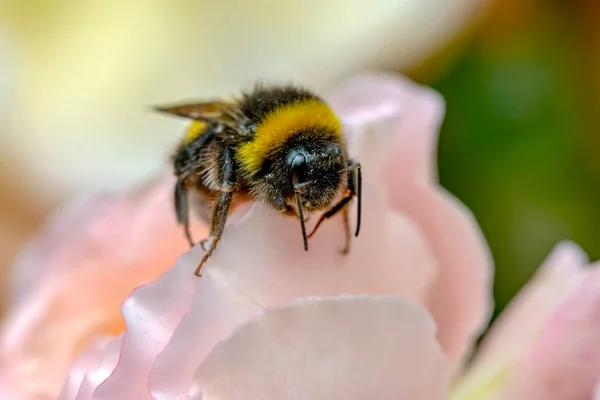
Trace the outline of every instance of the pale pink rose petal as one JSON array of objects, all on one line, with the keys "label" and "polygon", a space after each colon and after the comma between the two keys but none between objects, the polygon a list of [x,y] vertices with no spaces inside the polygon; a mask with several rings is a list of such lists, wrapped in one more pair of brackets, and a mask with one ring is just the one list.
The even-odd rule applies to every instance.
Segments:
[{"label": "pale pink rose petal", "polygon": [[594,400],[600,400],[600,380],[598,380],[598,382],[596,386]]},{"label": "pale pink rose petal", "polygon": [[[89,236],[93,236],[97,232],[109,227],[98,227],[102,220],[110,221],[107,217],[113,213],[122,213],[126,205],[122,203],[115,207],[115,196],[100,193],[82,195],[62,206],[47,223],[31,243],[27,244],[21,251],[21,255],[15,263],[12,269],[10,301],[12,307],[17,306],[19,301],[27,298],[30,293],[46,282],[52,274],[61,274],[79,266],[67,261],[77,257],[73,252],[85,254],[89,249]],[[87,227],[90,226],[96,227],[74,235],[75,227]],[[73,244],[73,248],[67,248],[62,243],[67,240]],[[52,257],[48,257],[51,253]]]},{"label": "pale pink rose petal", "polygon": [[588,259],[584,252],[575,244],[571,242],[563,242],[556,246],[543,264],[523,289],[519,292],[494,323],[481,344],[471,370],[475,371],[478,367],[500,362],[508,362],[513,365],[519,357],[529,349],[545,328],[547,322],[565,300],[581,283],[589,273],[584,267],[588,264]]},{"label": "pale pink rose petal", "polygon": [[234,327],[262,308],[280,305],[305,296],[331,296],[343,293],[400,294],[422,299],[426,281],[433,269],[433,262],[422,240],[407,221],[394,213],[385,212],[385,205],[372,205],[371,201],[383,201],[366,186],[365,191],[365,221],[360,239],[352,244],[352,253],[344,259],[338,252],[342,242],[331,238],[341,238],[342,232],[336,220],[324,226],[311,242],[308,254],[302,250],[297,221],[277,216],[259,206],[254,207],[244,221],[228,228],[228,235],[221,245],[221,252],[215,255],[212,267],[208,264],[189,312],[183,319],[167,347],[158,358],[151,377],[152,393],[163,394],[166,399],[188,386],[194,369],[194,360],[202,360],[214,344],[229,334]]},{"label": "pale pink rose petal", "polygon": [[[0,382],[0,399],[5,400],[19,400],[14,394],[10,392],[8,388]],[[35,400],[46,400],[50,398],[45,399],[42,397]]]},{"label": "pale pink rose petal", "polygon": [[[12,293],[16,301],[25,297],[41,284],[46,286],[46,279],[52,276],[64,276],[83,268],[81,264],[73,261],[101,255],[106,258],[105,251],[116,259],[122,258],[123,264],[120,268],[141,269],[140,261],[154,260],[158,257],[167,256],[172,260],[188,248],[180,228],[176,226],[173,216],[172,194],[174,182],[174,177],[164,174],[131,191],[112,194],[102,193],[91,193],[82,195],[64,206],[57,212],[32,243],[26,247],[12,269],[13,273]],[[206,234],[206,230],[194,222],[192,229],[200,237]],[[157,252],[150,255],[146,252],[140,253],[140,248],[147,250],[149,245]]]},{"label": "pale pink rose petal", "polygon": [[[483,237],[480,232],[475,230],[476,222],[468,209],[449,194],[433,187],[415,185],[412,189],[414,198],[407,197],[399,202],[415,220],[423,224],[419,226],[430,240],[430,245],[438,259],[439,273],[429,293],[431,298],[424,303],[435,318],[439,330],[438,339],[447,354],[458,364],[470,350],[476,339],[486,326],[493,308],[491,260]],[[402,191],[398,188],[398,195]]]},{"label": "pale pink rose petal", "polygon": [[[338,253],[342,242],[328,239],[342,236],[341,227],[334,220],[322,227],[323,231],[311,241],[309,253],[302,249],[297,221],[282,217],[256,204],[242,219],[229,225],[219,249],[205,268],[201,279],[194,278],[193,271],[202,251],[197,247],[182,257],[175,268],[157,281],[137,290],[145,293],[143,298],[134,295],[124,308],[128,331],[139,332],[125,345],[121,363],[111,378],[104,383],[98,392],[106,398],[119,399],[122,393],[139,396],[145,393],[146,385],[135,388],[137,372],[132,365],[142,368],[141,377],[152,363],[151,356],[162,350],[163,342],[148,344],[144,337],[152,337],[164,331],[150,333],[146,324],[158,319],[184,314],[167,346],[158,358],[151,375],[152,393],[159,398],[172,398],[189,386],[195,368],[217,342],[223,339],[240,323],[246,320],[263,307],[284,304],[297,298],[313,295],[336,295],[340,293],[405,293],[420,298],[427,278],[433,271],[433,262],[421,238],[406,220],[393,213],[386,216],[383,206],[369,207],[365,214],[370,222],[366,222],[360,241],[353,242],[351,255],[344,258]],[[176,297],[182,304],[179,309],[169,309],[168,297]],[[367,187],[365,191],[366,204],[371,197],[379,197]],[[190,283],[198,287],[192,300],[188,287]],[[161,289],[164,285],[174,289],[174,293],[166,293]],[[183,303],[191,301],[191,308]]]},{"label": "pale pink rose petal", "polygon": [[[348,261],[344,262],[338,252],[340,246],[324,239],[335,236],[337,228],[331,224],[323,225],[324,240],[313,239],[309,253],[305,253],[298,238],[297,221],[279,216],[256,204],[242,219],[229,225],[224,239],[211,262],[207,264],[200,279],[193,276],[193,271],[202,251],[198,246],[182,256],[175,267],[156,281],[136,290],[124,306],[127,331],[120,363],[114,373],[95,393],[105,398],[116,399],[136,398],[141,399],[150,398],[145,380],[156,355],[160,353],[151,375],[152,394],[158,398],[171,398],[181,394],[189,385],[196,367],[216,343],[231,333],[234,328],[264,307],[286,303],[300,297],[312,295],[336,295],[340,293],[407,293],[417,297],[422,294],[414,288],[424,288],[425,271],[432,272],[433,263],[419,237],[403,219],[393,213],[386,221],[381,213],[370,212],[374,226],[381,227],[369,234],[368,223],[364,234],[370,241],[360,245],[355,243]],[[410,272],[414,265],[420,266],[416,274]],[[170,340],[164,351],[165,340]],[[158,327],[154,326],[157,321],[162,321]],[[264,248],[264,242],[272,245]],[[260,252],[252,250],[262,247]]]},{"label": "pale pink rose petal", "polygon": [[[160,318],[174,314],[181,320],[166,347],[162,349],[164,336],[145,348],[134,344],[141,339],[139,335],[129,342],[126,338],[121,362],[113,374],[97,391],[107,398],[120,399],[126,395],[150,396],[141,379],[128,379],[129,373],[136,377],[144,376],[158,353],[150,378],[150,390],[158,398],[172,398],[187,392],[196,367],[217,342],[229,335],[235,327],[249,318],[262,308],[281,305],[305,296],[333,296],[343,293],[397,294],[423,301],[435,272],[435,262],[423,238],[411,221],[389,207],[385,188],[380,181],[379,161],[380,153],[356,154],[364,166],[363,224],[360,237],[352,240],[350,254],[344,257],[340,253],[344,238],[341,215],[326,222],[310,242],[308,252],[303,251],[299,223],[294,218],[286,218],[258,204],[232,215],[219,247],[204,269],[202,278],[198,281],[192,274],[201,251],[196,247],[175,266],[186,273],[167,274],[160,278],[155,289],[148,287],[142,300],[131,302],[132,309],[125,308],[128,331],[147,334],[145,318]],[[197,282],[197,289],[193,299],[188,299],[189,291],[185,288],[178,296],[192,303],[189,309],[170,310],[161,302],[151,299],[167,297],[158,288],[163,285],[186,288],[189,281]],[[390,128],[384,123],[369,131],[369,138],[384,146],[380,136],[388,134]],[[350,211],[354,225],[355,204]]]},{"label": "pale pink rose petal", "polygon": [[568,241],[558,244],[527,285],[519,292],[494,323],[481,344],[474,360],[456,388],[457,398],[471,398],[484,389],[490,399],[518,399],[517,394],[507,394],[506,390],[510,388],[517,373],[517,364],[532,347],[547,327],[548,321],[565,300],[584,280],[592,270],[584,268],[588,260],[586,254],[575,244]]},{"label": "pale pink rose petal", "polygon": [[[13,292],[15,300],[24,297],[41,284],[46,285],[46,281],[50,276],[67,275],[82,268],[75,260],[90,258],[104,252],[113,252],[114,258],[128,254],[137,258],[146,256],[136,252],[139,245],[136,238],[147,233],[148,228],[159,229],[170,234],[175,226],[172,216],[172,211],[164,210],[172,200],[172,193],[173,177],[164,175],[130,191],[112,194],[104,193],[90,193],[81,195],[65,205],[57,212],[32,243],[27,246],[13,268]],[[182,239],[169,241],[180,251],[187,250]],[[145,236],[142,241],[153,240],[162,244],[164,237],[154,239]],[[128,268],[139,267],[139,264],[131,264]]]},{"label": "pale pink rose petal", "polygon": [[99,384],[105,380],[114,369],[118,362],[123,340],[123,333],[115,337],[102,337],[94,339],[76,361],[72,364],[68,377],[57,400],[92,400],[93,392]]},{"label": "pale pink rose petal", "polygon": [[98,336],[93,339],[86,348],[71,365],[69,373],[59,396],[58,397],[59,400],[66,400],[75,398],[87,374],[97,369],[100,363],[103,354],[113,337],[109,336]]},{"label": "pale pink rose petal", "polygon": [[[438,336],[444,350],[456,361],[463,357],[476,337],[488,323],[493,301],[491,294],[492,276],[492,259],[486,242],[474,218],[469,210],[438,185],[436,177],[436,153],[437,137],[444,111],[443,99],[434,91],[415,84],[399,76],[390,74],[363,74],[349,80],[338,91],[338,96],[331,96],[331,103],[341,115],[359,115],[356,119],[368,119],[378,115],[388,115],[398,109],[397,119],[389,127],[394,130],[394,142],[390,148],[384,171],[391,202],[394,207],[414,220],[427,239],[436,257],[439,271],[427,305],[438,325]],[[359,109],[371,109],[372,113],[358,113]]]},{"label": "pale pink rose petal", "polygon": [[508,392],[509,398],[520,399],[571,400],[585,400],[593,398],[596,381],[600,373],[600,264],[595,264],[586,278],[566,299],[544,328],[533,348],[521,361],[515,374],[515,380]]},{"label": "pale pink rose petal", "polygon": [[[95,334],[117,334],[125,328],[120,310],[121,303],[134,288],[156,278],[188,247],[181,231],[174,221],[172,209],[172,177],[161,177],[133,193],[93,198],[76,206],[74,211],[65,211],[57,217],[45,234],[32,244],[28,253],[17,265],[18,271],[36,271],[30,275],[26,272],[16,276],[17,289],[14,306],[3,322],[0,339],[0,381],[6,381],[22,400],[44,394],[54,396],[58,395],[71,363]],[[25,285],[26,277],[33,283]],[[202,229],[195,228],[197,233],[202,234]]]},{"label": "pale pink rose petal", "polygon": [[179,258],[175,267],[168,271],[157,280],[136,289],[123,305],[123,312],[127,325],[127,329],[124,335],[122,350],[118,364],[110,376],[95,389],[94,395],[99,398],[112,399],[152,399],[148,386],[148,376],[156,357],[168,342],[173,332],[189,308],[195,291],[201,281],[193,275],[193,265],[198,259],[198,247],[193,250],[185,253]]},{"label": "pale pink rose petal", "polygon": [[190,395],[201,395],[203,400],[221,399],[236,400],[258,399],[267,400],[334,399],[355,400],[372,399],[385,400],[400,399],[423,400],[446,399],[448,383],[445,358],[435,339],[435,323],[420,305],[396,296],[342,296],[334,298],[319,298],[303,299],[281,308],[269,308],[238,328],[225,340],[216,346],[196,371]]},{"label": "pale pink rose petal", "polygon": [[99,400],[93,397],[95,389],[112,373],[119,361],[123,340],[123,333],[112,339],[103,353],[98,366],[95,370],[90,371],[85,377],[80,387],[75,400]]}]

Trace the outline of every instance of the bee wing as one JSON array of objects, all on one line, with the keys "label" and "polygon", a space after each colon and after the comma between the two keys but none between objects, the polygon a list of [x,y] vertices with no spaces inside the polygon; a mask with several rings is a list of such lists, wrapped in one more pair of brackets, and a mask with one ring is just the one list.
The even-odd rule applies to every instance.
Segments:
[{"label": "bee wing", "polygon": [[222,101],[211,101],[209,102],[198,102],[178,104],[177,105],[159,106],[154,107],[154,110],[160,112],[183,117],[196,120],[211,121],[218,121],[237,120],[241,117],[239,111],[235,103]]}]

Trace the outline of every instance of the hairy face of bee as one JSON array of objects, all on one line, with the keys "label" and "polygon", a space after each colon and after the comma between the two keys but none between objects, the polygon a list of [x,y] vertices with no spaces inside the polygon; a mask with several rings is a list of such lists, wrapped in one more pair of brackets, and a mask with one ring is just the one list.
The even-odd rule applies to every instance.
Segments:
[{"label": "hairy face of bee", "polygon": [[326,137],[316,139],[312,134],[310,139],[303,139],[303,135],[296,135],[285,145],[269,157],[256,181],[253,191],[262,200],[276,209],[284,210],[290,206],[297,209],[297,202],[296,195],[298,195],[304,211],[321,210],[327,208],[340,193],[344,186],[346,159],[339,142]]},{"label": "hairy face of bee", "polygon": [[[342,181],[342,175],[341,171],[344,167],[341,156],[339,146],[334,144],[325,148],[319,153],[314,153],[302,148],[293,150],[288,155],[288,173],[294,192],[299,194],[303,206],[305,210],[309,211],[313,209],[318,210],[329,206],[339,192]],[[291,196],[287,196],[288,203],[292,200]]]}]

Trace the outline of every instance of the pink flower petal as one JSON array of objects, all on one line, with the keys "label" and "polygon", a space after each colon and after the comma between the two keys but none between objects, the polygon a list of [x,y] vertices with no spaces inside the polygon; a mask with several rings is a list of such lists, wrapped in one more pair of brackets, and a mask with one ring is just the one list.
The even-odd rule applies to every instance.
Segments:
[{"label": "pink flower petal", "polygon": [[87,374],[99,367],[102,354],[110,342],[113,338],[109,336],[100,336],[93,339],[87,347],[71,365],[70,372],[58,398],[60,400],[74,399],[76,396]]},{"label": "pink flower petal", "polygon": [[0,399],[5,400],[18,400],[18,399],[14,394],[10,392],[8,388],[0,382]]},{"label": "pink flower petal", "polygon": [[[156,354],[160,352],[151,375],[152,393],[160,399],[178,395],[189,386],[195,368],[217,342],[223,339],[238,325],[265,307],[283,304],[305,296],[318,295],[335,295],[342,293],[408,294],[420,299],[433,270],[433,262],[421,238],[407,221],[395,213],[386,215],[382,206],[367,207],[365,224],[361,239],[354,242],[351,254],[344,258],[338,252],[342,242],[328,239],[342,236],[338,218],[323,225],[322,230],[311,242],[309,252],[303,252],[296,220],[282,217],[256,204],[243,218],[230,224],[219,248],[205,268],[201,279],[196,279],[192,273],[201,251],[198,247],[182,256],[175,268],[154,282],[139,289],[123,307],[128,329],[121,361],[114,373],[97,391],[106,398],[116,399],[149,396],[143,379]],[[162,331],[147,325],[166,318],[172,318]],[[365,203],[382,199],[366,186]],[[170,329],[176,329],[166,348],[161,351]],[[160,335],[156,342],[147,342]],[[180,302],[171,308],[175,301]]]},{"label": "pink flower petal", "polygon": [[589,275],[591,270],[584,268],[588,258],[578,246],[570,242],[565,242],[556,246],[543,265],[529,282],[510,303],[493,325],[480,345],[476,357],[456,388],[457,398],[475,398],[483,390],[490,399],[529,399],[509,390],[514,387],[514,380],[519,373],[517,366],[535,344],[542,332],[547,330],[548,322],[565,301]]},{"label": "pink flower petal", "polygon": [[592,273],[587,274],[585,279],[569,296],[556,312],[542,331],[542,335],[533,348],[520,363],[513,386],[508,393],[515,393],[515,398],[524,399],[566,400],[591,399],[594,395],[595,385],[600,372],[600,264],[593,266]]},{"label": "pink flower petal", "polygon": [[511,302],[495,322],[480,346],[472,370],[479,366],[511,358],[513,363],[530,348],[539,335],[543,331],[549,319],[572,291],[579,286],[588,273],[583,269],[589,259],[576,244],[569,242],[564,242],[556,246],[545,262],[528,283]]},{"label": "pink flower petal", "polygon": [[91,342],[88,347],[73,364],[68,377],[57,400],[92,400],[93,392],[97,386],[107,378],[114,369],[118,361],[123,339],[122,334],[112,338],[103,337]]},{"label": "pink flower petal", "polygon": [[[71,363],[95,334],[118,334],[124,327],[119,305],[135,287],[153,280],[165,270],[187,246],[180,228],[176,226],[172,211],[172,189],[173,181],[170,177],[152,182],[135,193],[94,198],[60,214],[41,237],[35,242],[17,265],[15,301],[10,313],[3,322],[0,339],[0,379],[8,382],[19,398],[24,399],[43,394],[54,397],[58,395]],[[203,233],[196,228],[196,233]]]},{"label": "pink flower petal", "polygon": [[[436,183],[436,150],[437,136],[444,111],[443,100],[437,93],[395,75],[387,74],[364,74],[351,79],[338,90],[339,97],[332,96],[331,103],[343,115],[360,115],[364,120],[380,115],[388,115],[394,110],[400,111],[393,127],[395,133],[385,170],[385,177],[392,206],[412,218],[428,240],[438,262],[439,271],[427,305],[437,322],[439,339],[444,349],[455,361],[462,358],[476,337],[487,324],[492,308],[491,286],[492,282],[492,260],[485,240],[471,212]],[[357,110],[369,108],[373,112],[360,114]]]},{"label": "pink flower petal", "polygon": [[[64,261],[74,258],[73,252],[84,253],[88,250],[89,238],[101,229],[86,229],[78,235],[73,234],[74,226],[85,227],[95,226],[111,213],[120,213],[125,206],[123,203],[116,207],[114,196],[103,194],[90,194],[78,197],[63,206],[48,222],[32,243],[28,244],[22,251],[21,257],[17,260],[11,271],[13,273],[10,297],[12,307],[26,298],[40,286],[44,284],[51,275],[79,267],[72,263]],[[62,243],[67,241],[75,245],[67,249]],[[103,240],[96,235],[95,239]],[[107,217],[107,221],[112,219]]]},{"label": "pink flower petal", "polygon": [[123,340],[123,335],[121,334],[113,339],[108,345],[106,349],[103,353],[98,366],[95,370],[89,372],[85,377],[80,387],[75,400],[92,400],[94,391],[112,372],[118,363]]},{"label": "pink flower petal", "polygon": [[281,308],[268,309],[241,326],[230,336],[214,348],[196,372],[191,395],[201,395],[204,400],[217,399],[243,400],[250,399],[400,399],[429,400],[446,398],[447,382],[445,359],[435,339],[434,323],[424,309],[417,304],[395,296],[342,296],[335,298],[322,298],[304,299]]},{"label": "pink flower petal", "polygon": [[[240,323],[262,308],[280,305],[307,296],[333,296],[341,293],[406,294],[420,298],[422,294],[414,289],[424,287],[425,272],[432,270],[432,261],[417,234],[405,220],[391,214],[386,217],[381,206],[373,206],[368,209],[361,239],[353,244],[352,253],[344,259],[337,253],[341,244],[329,239],[342,235],[334,221],[323,227],[319,235],[313,239],[309,253],[304,252],[299,241],[297,221],[278,217],[257,206],[239,226],[230,225],[227,239],[223,241],[221,251],[207,267],[189,312],[183,319],[168,346],[158,358],[151,378],[152,386],[157,392],[176,391],[188,386],[194,369],[194,360],[202,360],[212,347]],[[371,193],[366,189],[365,204],[370,204]],[[262,246],[263,251],[252,251]],[[270,244],[266,249],[264,243]]]},{"label": "pink flower petal", "polygon": [[194,276],[191,267],[198,259],[197,248],[181,256],[174,268],[168,271],[157,280],[135,290],[123,305],[123,312],[127,325],[119,361],[116,367],[109,377],[95,390],[94,396],[107,399],[152,399],[148,387],[148,378],[151,367],[160,351],[164,348],[174,331],[189,308],[194,292],[201,281]]}]

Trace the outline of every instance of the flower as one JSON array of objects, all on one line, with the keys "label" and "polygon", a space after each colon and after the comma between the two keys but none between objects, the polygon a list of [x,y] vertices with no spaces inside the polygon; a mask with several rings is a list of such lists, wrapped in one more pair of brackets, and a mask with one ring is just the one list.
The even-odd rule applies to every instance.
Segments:
[{"label": "flower", "polygon": [[[435,170],[436,136],[443,113],[443,100],[434,92],[392,74],[367,74],[351,78],[326,97],[348,127],[350,151],[363,164],[363,227],[348,256],[338,254],[343,238],[340,218],[330,219],[310,241],[309,253],[302,250],[297,221],[279,216],[257,203],[232,215],[218,250],[204,267],[202,279],[192,276],[202,251],[199,245],[177,257],[185,248],[181,230],[175,226],[171,202],[172,178],[162,178],[131,194],[94,199],[64,215],[27,251],[17,268],[16,288],[12,312],[4,325],[1,346],[0,383],[21,399],[39,396],[86,399],[208,398],[278,398],[284,390],[287,398],[360,398],[376,389],[385,398],[444,399],[452,374],[456,373],[491,312],[491,258],[485,241],[470,212],[437,184]],[[194,237],[201,237],[203,227],[197,225]]]},{"label": "flower", "polygon": [[[10,299],[10,310],[3,323],[0,340],[0,387],[4,384],[20,399],[33,398],[37,395],[57,396],[70,364],[73,360],[96,334],[119,334],[125,328],[119,306],[133,288],[157,278],[187,246],[171,216],[166,212],[154,212],[165,207],[171,197],[160,184],[151,183],[129,193],[118,195],[99,194],[82,197],[69,204],[50,222],[45,230],[26,250],[15,266]],[[201,227],[196,227],[196,234],[203,235]]]},{"label": "flower", "polygon": [[572,243],[566,242],[557,246],[533,278],[515,298],[494,324],[485,338],[472,365],[455,390],[453,400],[490,399],[523,399],[566,400],[591,399],[600,373],[600,348],[597,343],[600,336],[600,264],[587,265],[587,257],[579,247]]},{"label": "flower", "polygon": [[[37,399],[291,399],[318,398],[332,399],[395,398],[474,400],[534,399],[557,400],[600,398],[600,271],[574,243],[560,243],[537,273],[492,326],[470,364],[464,362],[490,311],[491,262],[485,243],[469,212],[435,183],[435,135],[442,113],[442,102],[435,93],[393,75],[371,74],[352,78],[327,97],[349,128],[351,151],[364,165],[364,230],[346,258],[336,252],[343,242],[339,220],[330,220],[311,241],[309,253],[301,251],[296,221],[277,216],[257,203],[233,214],[221,245],[198,280],[192,273],[203,251],[197,246],[189,251],[171,211],[172,177],[162,176],[135,191],[119,195],[97,195],[68,205],[24,254],[15,271],[11,312],[4,322],[0,345],[0,398]],[[206,235],[206,228],[194,222],[194,236]]]}]

